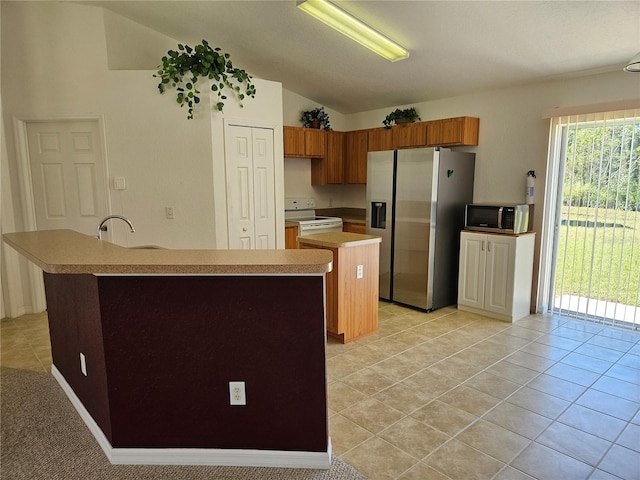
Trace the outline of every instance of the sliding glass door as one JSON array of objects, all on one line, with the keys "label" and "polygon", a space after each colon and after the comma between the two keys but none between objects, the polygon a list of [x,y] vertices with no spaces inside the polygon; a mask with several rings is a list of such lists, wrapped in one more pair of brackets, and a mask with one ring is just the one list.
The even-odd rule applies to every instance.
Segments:
[{"label": "sliding glass door", "polygon": [[640,117],[637,110],[557,118],[554,123],[559,184],[557,192],[549,307],[552,312],[609,324],[618,324],[638,328],[640,324]]}]

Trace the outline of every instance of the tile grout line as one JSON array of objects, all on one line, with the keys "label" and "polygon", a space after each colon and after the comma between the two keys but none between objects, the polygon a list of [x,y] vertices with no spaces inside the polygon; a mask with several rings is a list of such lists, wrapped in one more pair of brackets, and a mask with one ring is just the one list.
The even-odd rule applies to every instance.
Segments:
[{"label": "tile grout line", "polygon": [[[503,399],[498,399],[501,401],[496,405],[494,406],[486,412],[480,417],[479,417],[466,427],[461,430],[454,435],[450,436],[445,432],[441,432],[450,437],[443,445],[449,442],[463,432],[475,424],[498,405],[504,402],[530,383],[536,378],[543,374],[553,367],[561,362],[561,360],[585,344],[594,337],[603,331],[602,329],[595,333],[591,333],[589,337],[580,341],[580,345],[577,346],[570,350],[559,348],[554,345],[548,345],[542,342],[537,341],[546,335],[551,335],[553,331],[569,322],[565,321],[564,322],[560,322],[553,328],[547,331],[543,331],[539,336],[533,339],[523,338],[523,340],[529,340],[528,342],[512,352],[502,357],[486,367],[482,370],[477,372],[466,380],[459,382],[456,386],[437,396],[431,399],[428,403],[432,402],[448,392],[452,390],[465,383],[480,373],[485,372],[490,368],[496,364],[502,361],[506,361],[508,362],[507,358],[515,353],[519,351],[523,351],[531,355],[538,356],[534,353],[530,353],[523,350],[525,348],[529,346],[533,343],[541,343],[542,345],[546,345],[551,348],[554,348],[568,352],[556,360],[552,358],[540,357],[554,362],[542,372],[538,371],[535,377],[531,378],[528,382],[524,384],[519,386],[518,389],[513,392],[509,395]],[[395,385],[400,384],[404,380],[425,370],[463,351],[479,344],[493,337],[502,333],[509,333],[505,331],[511,327],[507,327],[503,329],[490,335],[467,346],[457,352],[435,362],[429,365],[406,377],[399,381],[386,377],[390,380],[394,381],[393,384],[379,391],[383,391]],[[554,418],[545,417],[552,421],[545,429],[533,439],[527,439],[528,443],[517,453],[514,456],[509,463],[502,462],[501,460],[497,459],[486,453],[481,451],[474,448],[476,450],[481,453],[490,457],[504,464],[500,471],[496,475],[501,471],[505,469],[521,452],[529,446],[547,430],[550,426],[554,424],[561,415],[569,408],[574,405],[576,400],[580,398],[584,393],[583,391],[578,397],[568,404],[566,408],[563,409],[561,413]],[[461,329],[470,325],[477,322],[469,322],[469,323],[458,327],[448,332],[439,335],[419,344],[409,346],[405,349],[391,356],[377,362],[375,364],[369,365],[350,374],[343,377],[339,377],[334,381],[340,381],[345,378],[354,375],[360,371],[382,362],[390,358],[397,356],[410,350],[418,346],[426,344],[431,341],[442,336]],[[392,427],[393,423],[383,429],[378,433],[372,432],[359,424],[360,427],[365,429],[373,437],[370,437],[356,445],[352,446],[349,450],[345,451],[342,455],[346,454],[354,449],[358,446],[374,437],[377,437],[380,432],[381,433]],[[428,322],[424,322],[420,324],[413,326],[409,327],[389,335],[387,335],[376,341],[383,340],[386,338],[391,339],[395,335],[405,332],[420,326],[421,325],[427,324],[436,319],[433,319]],[[418,407],[409,413],[401,412],[403,416],[399,421],[406,418],[411,416],[414,413],[422,407]],[[349,384],[342,382],[345,385],[349,386],[357,391],[366,395],[367,397],[372,398],[377,392],[372,395],[367,394],[356,388],[358,387],[351,387]],[[598,373],[599,377],[590,385],[592,385],[598,381],[603,375],[604,377],[606,372],[602,374]],[[413,455],[409,454],[412,458],[416,459],[418,463],[425,463],[421,461],[424,459],[417,459]],[[564,381],[568,381],[562,378],[547,374],[552,377]],[[586,391],[591,387],[578,384],[575,384],[586,388],[585,391]],[[414,465],[407,470],[400,475],[402,475],[416,466]],[[522,365],[512,364],[524,368],[529,368]],[[376,342],[368,342],[363,345],[367,345]],[[633,348],[633,344],[627,351],[627,353]],[[539,390],[541,393],[549,395],[548,393]],[[532,331],[536,331],[540,333],[540,330],[531,329]],[[425,459],[428,458],[433,452],[430,454],[423,458]],[[545,416],[535,412],[531,412],[538,415]],[[340,414],[344,409],[335,413]],[[511,381],[511,380],[503,378],[503,380]],[[561,399],[560,397],[555,397],[565,401],[565,399]],[[521,435],[516,432],[511,432],[519,435]],[[606,457],[606,453],[605,453],[602,458]],[[616,363],[614,363],[607,371],[612,367]],[[561,452],[557,452],[565,455],[567,455]],[[631,423],[627,422],[627,426]],[[572,366],[568,364],[562,364],[566,365]],[[570,456],[569,456],[569,458],[575,458]],[[473,448],[472,446],[468,445],[471,448]],[[525,325],[523,328],[527,328]],[[563,335],[557,335],[561,337]],[[472,386],[467,388],[473,388]],[[618,436],[622,434],[622,431]],[[442,317],[436,317],[439,318],[444,318]],[[380,374],[383,376],[385,374]],[[579,461],[581,460],[575,459]],[[592,467],[591,465],[588,466]]]}]

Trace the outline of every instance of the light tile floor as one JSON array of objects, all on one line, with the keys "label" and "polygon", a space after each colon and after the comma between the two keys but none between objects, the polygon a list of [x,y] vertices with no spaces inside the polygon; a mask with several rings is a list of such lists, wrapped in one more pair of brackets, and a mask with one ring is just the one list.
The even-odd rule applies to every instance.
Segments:
[{"label": "light tile floor", "polygon": [[565,318],[533,315],[512,324],[448,308],[426,313],[380,302],[380,333],[343,346],[330,338],[328,346],[329,420],[334,453],[372,479],[430,480],[513,479],[640,479],[640,333],[604,327]]},{"label": "light tile floor", "polygon": [[[328,340],[329,427],[335,453],[372,479],[428,480],[515,479],[640,479],[640,334],[557,317],[534,315],[511,324],[447,308],[427,313],[380,302],[380,333],[345,345]],[[0,321],[0,365],[50,372],[51,360],[46,313]]]}]

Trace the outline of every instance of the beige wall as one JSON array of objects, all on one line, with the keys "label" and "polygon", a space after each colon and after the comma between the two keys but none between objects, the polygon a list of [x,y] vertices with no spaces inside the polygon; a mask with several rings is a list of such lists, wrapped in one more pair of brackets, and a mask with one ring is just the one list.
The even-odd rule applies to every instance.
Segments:
[{"label": "beige wall", "polygon": [[[526,171],[536,170],[536,229],[540,228],[547,156],[549,125],[548,118],[556,108],[575,107],[594,104],[615,103],[626,100],[632,101],[640,98],[640,75],[633,75],[621,71],[484,92],[429,102],[416,103],[408,106],[415,106],[422,120],[428,120],[460,116],[476,116],[480,118],[480,138],[478,147],[467,147],[463,150],[476,152],[475,201],[495,201],[524,202]],[[285,159],[285,194],[319,196],[324,207],[329,198],[337,198],[341,206],[364,207],[365,190],[352,186],[311,187],[310,182],[310,161],[306,159]],[[349,115],[340,119],[346,130],[380,127],[385,116],[399,105],[385,109]],[[303,98],[289,95],[284,92],[285,111],[301,110],[307,104]],[[300,125],[288,122],[293,119],[285,117],[285,125]]]},{"label": "beige wall", "polygon": [[[14,119],[61,118],[96,115],[103,120],[109,176],[125,176],[129,188],[121,192],[110,189],[111,212],[127,215],[134,221],[137,231],[134,237],[121,231],[115,241],[125,244],[159,244],[175,248],[224,248],[226,231],[223,144],[223,123],[231,121],[276,127],[276,148],[282,149],[280,125],[299,125],[300,112],[319,105],[315,102],[280,88],[280,83],[256,80],[259,95],[241,110],[230,101],[223,115],[200,112],[195,120],[186,121],[186,111],[176,107],[172,94],[158,95],[152,70],[122,70],[138,60],[127,48],[127,41],[150,50],[157,44],[159,59],[174,41],[153,31],[154,42],[135,42],[147,32],[108,13],[106,22],[102,8],[63,2],[1,2],[2,105],[4,133],[2,171],[3,229],[23,230],[22,190],[17,168],[13,132]],[[541,228],[549,123],[545,118],[552,109],[640,99],[640,75],[615,72],[478,93],[442,100],[414,104],[423,120],[467,115],[480,117],[480,146],[466,149],[477,152],[475,201],[523,201],[526,171],[533,169],[537,174],[535,229]],[[311,187],[309,159],[285,159],[276,172],[280,195],[316,197],[319,207],[336,206],[365,207],[365,187],[352,185]],[[328,109],[335,130],[377,127],[394,107],[346,116]],[[16,262],[24,276],[11,282],[24,299],[24,309],[29,310],[29,285],[25,278],[26,262],[3,250],[3,268]],[[173,206],[177,214],[175,220],[164,219],[164,207]],[[112,35],[123,28],[128,32],[115,42]],[[116,52],[131,54],[116,57]],[[121,70],[109,70],[109,64]],[[283,158],[280,149],[275,158]]]},{"label": "beige wall", "polygon": [[[460,149],[476,153],[474,202],[525,202],[526,172],[535,169],[536,175],[534,229],[537,233],[534,266],[534,286],[532,294],[532,306],[544,304],[544,299],[538,297],[540,253],[542,239],[547,157],[550,123],[549,119],[555,110],[563,109],[563,115],[572,110],[589,110],[591,104],[598,112],[605,108],[618,109],[635,106],[640,98],[640,76],[619,71],[484,92],[452,98],[397,107],[415,106],[422,120],[428,120],[460,116],[475,116],[480,118],[479,146]],[[349,185],[315,187],[310,185],[310,159],[285,159],[285,194],[316,198],[319,206],[323,207],[328,205],[365,208],[366,187]],[[396,107],[365,112],[347,116],[344,120],[347,130],[379,127],[386,115]],[[285,110],[295,110],[295,106],[287,103],[299,99],[285,94]],[[297,102],[297,108],[302,107],[305,102]]]},{"label": "beige wall", "polygon": [[[282,134],[282,89],[280,83],[256,79],[257,99],[247,99],[242,109],[231,96],[226,102],[224,115],[207,108],[206,95],[193,121],[186,119],[187,111],[178,107],[173,92],[159,94],[153,70],[110,70],[106,38],[118,32],[118,20],[110,13],[105,23],[102,8],[63,2],[1,2],[2,27],[2,103],[7,160],[2,162],[3,192],[8,184],[13,205],[3,202],[4,231],[25,229],[24,190],[19,174],[14,136],[14,120],[101,118],[109,179],[122,175],[128,183],[125,191],[109,188],[111,213],[126,215],[135,224],[136,234],[131,234],[114,223],[114,240],[121,245],[157,244],[171,248],[227,248],[226,213],[226,185],[224,159],[224,122],[274,128],[275,140],[277,209],[278,235],[277,244],[284,247]],[[24,259],[17,259],[20,273],[9,275],[16,298],[22,298],[22,305],[11,310],[24,313],[32,308]],[[166,44],[176,42],[164,36],[158,46],[157,59],[167,53]],[[166,206],[175,207],[175,220],[165,219]],[[114,55],[125,48],[121,43],[111,49]],[[136,48],[135,35],[130,34],[131,48]]]}]

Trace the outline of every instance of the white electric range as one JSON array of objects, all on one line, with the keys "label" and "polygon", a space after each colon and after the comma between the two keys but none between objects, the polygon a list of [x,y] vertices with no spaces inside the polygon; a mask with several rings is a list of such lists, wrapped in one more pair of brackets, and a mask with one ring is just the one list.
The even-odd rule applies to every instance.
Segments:
[{"label": "white electric range", "polygon": [[294,222],[298,224],[299,230],[298,235],[301,236],[311,234],[333,232],[341,232],[343,227],[341,218],[337,217],[321,216],[317,216],[315,210],[315,199],[287,198],[285,201],[285,221]]}]

